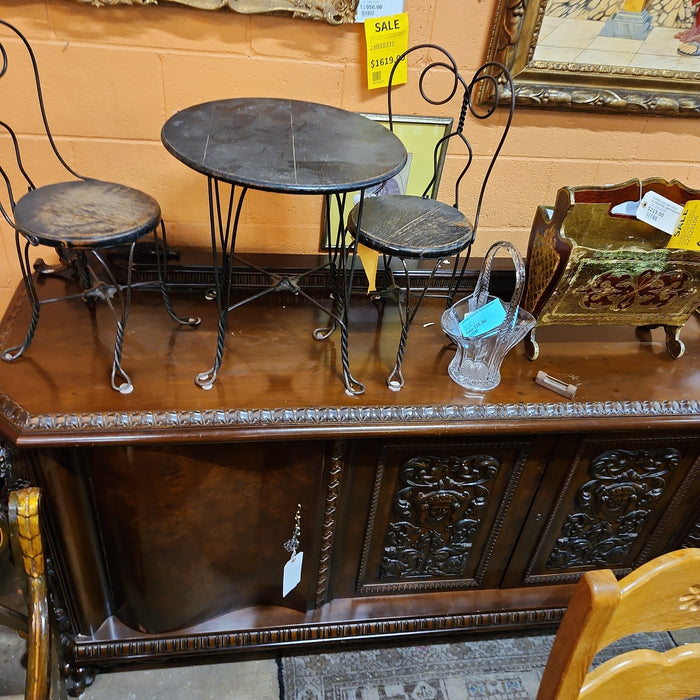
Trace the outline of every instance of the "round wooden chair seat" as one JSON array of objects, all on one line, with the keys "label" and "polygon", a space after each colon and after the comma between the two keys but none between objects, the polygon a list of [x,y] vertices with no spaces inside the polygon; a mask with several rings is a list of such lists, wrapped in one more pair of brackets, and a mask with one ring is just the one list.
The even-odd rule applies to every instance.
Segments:
[{"label": "round wooden chair seat", "polygon": [[385,195],[365,198],[362,209],[361,230],[357,231],[357,219],[360,208],[359,204],[354,207],[349,216],[348,227],[350,232],[361,244],[386,254],[403,258],[439,258],[459,253],[472,243],[474,236],[473,227],[467,218],[456,208],[438,201],[412,195]]},{"label": "round wooden chair seat", "polygon": [[22,234],[43,245],[71,248],[90,248],[113,247],[130,243],[158,228],[161,217],[160,207],[156,200],[139,190],[115,183],[96,180],[76,180],[44,186],[28,192],[18,201],[14,210],[15,223]]},{"label": "round wooden chair seat", "polygon": [[[148,235],[153,237],[153,250],[158,272],[158,283],[166,312],[177,323],[197,326],[201,320],[195,316],[180,317],[174,312],[167,289],[167,247],[165,227],[158,202],[144,192],[121,184],[86,178],[73,169],[61,155],[52,136],[44,106],[42,87],[36,56],[27,38],[11,24],[0,18],[0,25],[21,41],[4,43],[4,37],[0,36],[0,79],[6,75],[10,64],[9,53],[24,70],[16,76],[25,75],[28,56],[38,101],[27,100],[27,106],[37,105],[46,136],[56,159],[75,180],[36,187],[25,168],[17,134],[4,120],[0,125],[14,146],[14,163],[0,167],[3,198],[9,201],[11,212],[2,204],[2,214],[14,229],[15,246],[31,314],[24,341],[0,351],[0,359],[9,363],[19,359],[31,345],[43,305],[74,298],[104,301],[115,319],[116,330],[110,383],[113,389],[125,394],[133,390],[132,380],[120,364],[126,325],[130,310],[135,248],[140,239]],[[35,279],[52,273],[69,275],[76,285],[64,296],[42,300]],[[32,262],[30,246],[51,246],[58,254],[58,264],[46,265],[40,258]],[[126,248],[127,264],[119,267],[120,275],[110,268],[111,262],[103,249]],[[15,180],[22,182],[26,192],[16,203],[12,191],[20,191]],[[152,285],[148,280],[142,286]]]}]

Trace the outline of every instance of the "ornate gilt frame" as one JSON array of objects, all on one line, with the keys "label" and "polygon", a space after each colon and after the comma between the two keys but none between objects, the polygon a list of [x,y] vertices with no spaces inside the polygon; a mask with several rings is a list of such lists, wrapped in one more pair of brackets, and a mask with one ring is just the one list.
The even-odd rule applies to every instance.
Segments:
[{"label": "ornate gilt frame", "polygon": [[499,0],[487,57],[502,63],[510,70],[513,77],[518,105],[542,108],[672,116],[700,116],[700,80],[697,72],[549,62],[533,59],[539,33],[548,0]]},{"label": "ornate gilt frame", "polygon": [[[332,24],[353,23],[355,18],[358,0],[167,0],[175,3],[206,10],[217,10],[227,8],[244,14],[279,13],[289,14],[297,18],[322,20]],[[158,0],[76,0],[84,4],[91,4],[97,7],[103,6],[126,5],[153,5],[158,4]]]}]

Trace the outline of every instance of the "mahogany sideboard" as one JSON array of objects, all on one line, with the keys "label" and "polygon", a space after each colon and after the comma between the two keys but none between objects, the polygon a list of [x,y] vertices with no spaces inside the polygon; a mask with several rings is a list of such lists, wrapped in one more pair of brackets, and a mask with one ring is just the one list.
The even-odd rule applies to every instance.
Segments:
[{"label": "mahogany sideboard", "polygon": [[[363,397],[344,394],[337,334],[318,342],[310,334],[328,319],[310,303],[286,293],[268,295],[229,314],[226,356],[216,385],[208,393],[195,385],[194,376],[210,365],[217,313],[197,286],[173,293],[178,311],[202,315],[199,329],[173,326],[154,291],[135,294],[122,360],[136,387],[130,396],[112,391],[107,378],[114,323],[101,305],[91,311],[79,299],[45,306],[33,346],[18,363],[0,365],[0,415],[6,488],[25,480],[43,488],[45,533],[53,597],[69,662],[77,669],[149,661],[164,662],[341,642],[501,630],[557,624],[581,571],[610,566],[619,576],[664,551],[700,544],[700,323],[693,317],[681,332],[688,352],[674,361],[666,351],[662,329],[641,343],[631,327],[546,327],[539,332],[540,358],[531,363],[519,345],[504,359],[501,385],[484,395],[469,394],[448,379],[447,365],[454,351],[438,324],[445,301],[427,299],[413,325],[404,361],[405,388],[395,394],[385,386],[398,330],[395,308],[355,295],[351,304],[350,352],[353,371],[368,387]],[[282,578],[298,505],[303,565],[300,584],[283,598]],[[1,346],[23,335],[29,308],[18,291],[0,326]],[[578,387],[575,398],[567,399],[533,383],[539,369]],[[71,285],[59,279],[45,279],[39,293],[53,296]]]}]

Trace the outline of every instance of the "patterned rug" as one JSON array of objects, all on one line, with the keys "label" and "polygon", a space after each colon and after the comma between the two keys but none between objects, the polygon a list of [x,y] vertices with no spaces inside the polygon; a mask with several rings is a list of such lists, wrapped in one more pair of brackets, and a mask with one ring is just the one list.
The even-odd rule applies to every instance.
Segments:
[{"label": "patterned rug", "polygon": [[[283,657],[280,662],[282,700],[470,700],[474,699],[523,700],[536,697],[540,679],[554,638],[550,633],[506,638],[477,638],[464,642],[368,649]],[[675,646],[669,634],[644,635],[644,645],[660,651]],[[634,648],[631,641],[622,640],[595,659],[598,664],[614,653]]]}]

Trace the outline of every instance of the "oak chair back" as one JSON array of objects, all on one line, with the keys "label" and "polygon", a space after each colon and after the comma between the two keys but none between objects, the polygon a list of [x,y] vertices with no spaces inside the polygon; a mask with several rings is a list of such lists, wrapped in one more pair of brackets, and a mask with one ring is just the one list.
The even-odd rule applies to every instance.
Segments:
[{"label": "oak chair back", "polygon": [[52,696],[52,689],[57,689],[55,695],[61,696],[61,685],[58,668],[58,659],[51,654],[51,631],[45,560],[39,521],[41,490],[35,487],[26,487],[10,492],[8,500],[7,517],[0,513],[0,550],[11,547],[15,565],[21,573],[20,579],[27,608],[25,612],[0,605],[0,624],[16,630],[27,638],[25,700],[46,700]]},{"label": "oak chair back", "polygon": [[597,652],[610,644],[631,634],[668,631],[700,627],[700,549],[689,548],[665,554],[645,564],[618,582],[611,570],[586,572],[578,583],[553,645],[542,679],[537,700],[584,698],[588,700],[622,698],[674,700],[700,695],[700,643],[685,644],[662,653],[646,649],[636,649],[617,656],[589,671],[593,659]]}]

